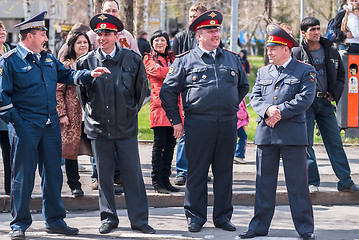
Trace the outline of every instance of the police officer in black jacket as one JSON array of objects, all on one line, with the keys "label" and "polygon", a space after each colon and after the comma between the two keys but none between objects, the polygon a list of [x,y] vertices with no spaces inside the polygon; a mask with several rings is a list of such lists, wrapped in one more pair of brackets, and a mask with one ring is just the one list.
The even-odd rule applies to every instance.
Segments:
[{"label": "police officer in black jacket", "polygon": [[81,90],[81,100],[85,113],[85,126],[84,130],[91,142],[92,148],[97,165],[99,184],[99,199],[101,224],[99,232],[103,234],[108,233],[118,226],[119,221],[116,211],[113,177],[115,160],[119,162],[123,183],[128,214],[132,229],[147,233],[155,233],[154,229],[148,225],[148,204],[142,175],[137,142],[138,123],[137,119],[140,108],[147,91],[147,78],[144,66],[140,55],[133,51],[119,47],[116,43],[119,37],[118,33],[123,30],[123,24],[118,18],[109,14],[101,13],[92,18],[90,22],[91,29],[97,34],[98,48],[80,57],[77,64],[77,69],[92,69],[98,66],[105,66],[111,71],[111,75],[105,74]]},{"label": "police officer in black jacket", "polygon": [[174,128],[174,135],[177,139],[183,135],[183,128],[178,105],[178,96],[182,94],[183,107],[185,114],[184,127],[186,134],[185,150],[188,161],[188,169],[184,205],[189,232],[199,232],[207,219],[207,179],[208,171],[211,164],[214,177],[213,187],[215,198],[213,213],[213,222],[216,227],[229,231],[236,231],[235,226],[230,222],[233,210],[232,201],[233,160],[236,142],[236,114],[240,102],[248,91],[249,87],[248,81],[240,60],[237,55],[219,47],[220,39],[219,27],[223,18],[220,12],[214,11],[208,11],[199,16],[190,26],[190,30],[196,32],[196,37],[199,44],[196,48],[184,54],[175,60],[168,73],[160,93],[163,108]]}]

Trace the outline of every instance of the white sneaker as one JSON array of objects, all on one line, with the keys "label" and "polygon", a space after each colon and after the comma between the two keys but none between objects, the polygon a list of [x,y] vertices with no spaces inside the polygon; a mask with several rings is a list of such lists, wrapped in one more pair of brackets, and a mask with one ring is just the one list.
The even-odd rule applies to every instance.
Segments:
[{"label": "white sneaker", "polygon": [[234,158],[234,163],[237,164],[246,164],[247,163],[243,158],[235,157]]},{"label": "white sneaker", "polygon": [[64,174],[66,172],[66,168],[64,163],[62,166],[61,164],[61,169]]},{"label": "white sneaker", "polygon": [[84,171],[86,171],[86,167],[85,167],[79,163],[78,164],[78,170],[79,172]]},{"label": "white sneaker", "polygon": [[309,188],[309,192],[312,193],[319,192],[319,187],[314,185],[309,185],[308,188]]}]

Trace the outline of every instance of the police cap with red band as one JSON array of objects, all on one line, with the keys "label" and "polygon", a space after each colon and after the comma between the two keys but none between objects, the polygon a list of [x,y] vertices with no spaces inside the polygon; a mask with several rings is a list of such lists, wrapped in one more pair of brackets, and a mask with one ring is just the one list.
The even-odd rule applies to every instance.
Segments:
[{"label": "police cap with red band", "polygon": [[189,27],[189,30],[193,32],[195,32],[200,29],[205,28],[205,29],[218,28],[220,27],[223,20],[223,17],[221,13],[217,11],[212,10],[210,11],[205,12],[199,16],[193,21]]},{"label": "police cap with red band", "polygon": [[282,45],[287,46],[290,48],[299,46],[298,42],[291,37],[286,31],[279,26],[273,23],[271,23],[267,26],[266,30],[268,35],[267,43],[266,46],[275,46]]},{"label": "police cap with red band", "polygon": [[93,31],[97,33],[102,32],[118,32],[122,31],[124,27],[120,19],[112,15],[104,13],[100,13],[92,17],[90,21],[90,26]]}]

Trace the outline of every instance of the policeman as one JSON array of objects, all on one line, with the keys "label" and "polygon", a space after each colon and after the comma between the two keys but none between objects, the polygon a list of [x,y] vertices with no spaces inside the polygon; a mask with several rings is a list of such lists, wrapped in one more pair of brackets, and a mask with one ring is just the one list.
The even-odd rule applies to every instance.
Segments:
[{"label": "policeman", "polygon": [[61,140],[58,116],[56,109],[56,86],[58,82],[73,85],[81,85],[92,81],[94,77],[101,76],[104,72],[111,73],[105,68],[99,68],[92,71],[77,71],[65,68],[54,56],[43,50],[43,46],[47,40],[44,18],[47,12],[45,11],[32,18],[14,26],[20,30],[20,42],[16,48],[4,55],[0,60],[0,117],[9,124],[9,132],[11,147],[12,169],[12,180],[10,204],[13,219],[10,224],[12,230],[11,239],[25,239],[25,231],[32,223],[29,207],[31,195],[34,185],[35,173],[37,165],[42,179],[41,184],[43,192],[43,215],[45,219],[47,233],[73,235],[78,233],[78,229],[67,226],[64,220],[66,212],[61,199],[61,191],[63,179],[61,168]]},{"label": "policeman", "polygon": [[99,183],[99,200],[101,224],[98,231],[102,234],[106,234],[117,228],[119,221],[116,211],[115,196],[113,181],[115,161],[118,162],[121,170],[128,214],[132,229],[151,234],[156,232],[148,223],[148,203],[142,174],[138,148],[137,134],[138,130],[138,113],[148,89],[146,72],[140,55],[131,50],[119,47],[116,42],[119,37],[119,32],[123,30],[123,24],[117,17],[103,12],[94,16],[90,21],[91,28],[97,35],[98,48],[80,57],[77,63],[77,69],[93,69],[97,66],[104,66],[111,70],[111,75],[106,74],[81,89],[81,102],[85,110],[85,126],[84,131],[91,140],[92,149],[96,160]]},{"label": "policeman", "polygon": [[182,94],[183,107],[185,114],[184,126],[186,134],[185,151],[188,162],[188,170],[184,204],[189,232],[199,232],[207,219],[207,181],[208,171],[211,164],[214,177],[213,187],[215,198],[213,213],[213,222],[216,227],[229,231],[236,231],[235,227],[230,221],[233,212],[232,201],[232,188],[233,160],[236,142],[236,114],[240,102],[249,90],[248,80],[237,55],[219,47],[220,41],[219,28],[223,19],[222,14],[217,11],[208,11],[199,16],[188,28],[196,33],[198,46],[190,51],[185,53],[175,60],[168,73],[160,93],[163,108],[174,128],[174,135],[177,139],[183,135],[183,129],[178,104],[178,96]]},{"label": "policeman", "polygon": [[248,231],[239,236],[243,239],[267,235],[275,207],[278,169],[280,157],[282,157],[292,217],[296,230],[303,239],[314,239],[313,233],[314,227],[311,202],[308,190],[306,168],[305,147],[308,143],[306,128],[305,111],[312,103],[315,93],[316,73],[314,68],[291,57],[291,48],[299,45],[285,30],[274,24],[268,24],[267,29],[268,36],[267,45],[267,50],[270,64],[258,70],[255,84],[252,90],[251,103],[254,110],[258,115],[258,124],[255,136],[255,144],[257,144],[257,155],[256,159],[257,171],[255,207],[254,216],[250,222]]}]

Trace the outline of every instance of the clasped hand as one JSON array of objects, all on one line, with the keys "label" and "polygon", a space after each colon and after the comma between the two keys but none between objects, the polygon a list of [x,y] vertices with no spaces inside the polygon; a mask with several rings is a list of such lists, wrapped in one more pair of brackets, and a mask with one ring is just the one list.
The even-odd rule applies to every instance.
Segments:
[{"label": "clasped hand", "polygon": [[278,107],[279,106],[273,105],[266,110],[266,115],[269,116],[265,119],[265,123],[272,128],[274,128],[275,124],[281,120],[281,113]]}]

